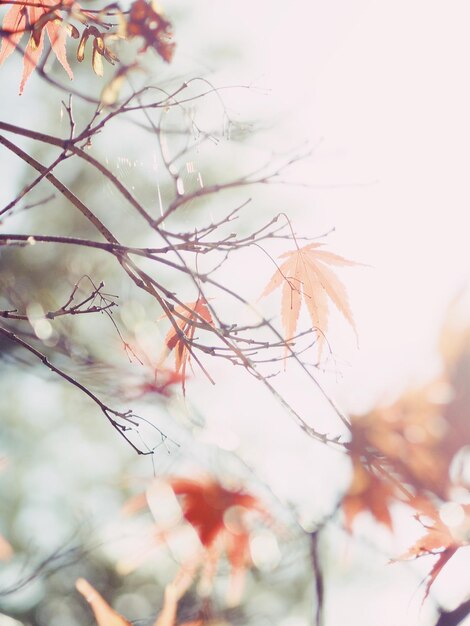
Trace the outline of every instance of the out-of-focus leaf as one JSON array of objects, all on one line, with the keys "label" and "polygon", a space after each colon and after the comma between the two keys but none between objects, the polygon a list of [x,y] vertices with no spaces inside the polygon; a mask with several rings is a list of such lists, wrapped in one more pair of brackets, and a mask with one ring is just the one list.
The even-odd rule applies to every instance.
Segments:
[{"label": "out-of-focus leaf", "polygon": [[129,65],[120,67],[112,78],[104,88],[101,94],[101,102],[105,105],[109,106],[114,104],[118,99],[125,77],[133,70],[140,66],[136,63]]},{"label": "out-of-focus leaf", "polygon": [[[131,626],[131,623],[113,609],[110,606],[98,592],[85,579],[78,579],[76,583],[77,590],[82,594],[90,605],[92,609],[98,626]],[[165,587],[163,608],[154,622],[154,626],[174,626],[176,622],[176,618],[178,603],[182,596],[186,593],[191,581],[179,574],[173,582]],[[180,626],[202,626],[202,620],[183,624]]]},{"label": "out-of-focus leaf", "polygon": [[77,580],[76,585],[77,590],[82,594],[91,607],[95,616],[98,626],[131,626],[130,622],[125,619],[115,611],[109,605],[99,593],[84,579],[82,578]]},{"label": "out-of-focus leaf", "polygon": [[[184,520],[193,527],[199,537],[201,549],[192,556],[190,560],[182,565],[179,576],[189,581],[196,575],[198,569],[202,568],[200,583],[206,592],[211,588],[220,558],[224,552],[231,566],[231,590],[229,601],[232,605],[238,603],[243,589],[243,581],[246,570],[252,563],[249,549],[250,531],[249,517],[254,513],[265,518],[269,517],[258,499],[246,492],[227,489],[217,481],[206,477],[196,480],[181,478],[171,478],[164,482],[158,481],[157,485],[165,486],[165,489],[150,487],[147,491],[147,503],[157,521],[157,526],[168,538],[173,529],[167,525],[162,529],[158,525],[161,508],[165,506],[168,486],[178,499]],[[137,497],[127,506],[127,512],[142,508],[143,501],[141,497]],[[180,516],[175,516],[173,526],[175,531],[179,528],[181,521]]]},{"label": "out-of-focus leaf", "polygon": [[144,52],[149,47],[153,47],[165,62],[170,62],[173,57],[175,47],[175,43],[172,41],[173,35],[171,23],[146,0],[135,0],[131,6],[128,19],[125,30],[126,36],[132,38],[140,35],[144,40],[144,45],[140,52]]},{"label": "out-of-focus leaf", "polygon": [[430,589],[436,578],[450,558],[456,553],[458,549],[468,545],[470,540],[470,505],[459,505],[462,518],[460,522],[451,527],[445,524],[440,513],[432,503],[422,498],[417,498],[413,505],[417,512],[416,516],[426,530],[425,535],[421,538],[404,554],[397,560],[404,560],[428,555],[439,556],[427,576],[424,599],[428,596]]},{"label": "out-of-focus leaf", "polygon": [[353,466],[353,476],[351,484],[343,499],[342,505],[347,529],[351,532],[353,522],[358,514],[362,512],[370,512],[377,521],[392,529],[392,519],[390,513],[390,506],[396,497],[395,490],[392,485],[371,472],[365,469],[361,463],[356,461]]}]

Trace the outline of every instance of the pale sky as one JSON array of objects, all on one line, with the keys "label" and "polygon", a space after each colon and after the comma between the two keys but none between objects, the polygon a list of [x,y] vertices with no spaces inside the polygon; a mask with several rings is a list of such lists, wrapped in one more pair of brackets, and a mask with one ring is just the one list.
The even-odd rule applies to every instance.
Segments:
[{"label": "pale sky", "polygon": [[[468,171],[470,164],[470,84],[468,79],[470,64],[470,6],[467,1],[399,0],[395,2],[334,0],[330,2],[236,3],[230,17],[240,29],[247,24],[250,51],[255,50],[252,75],[261,77],[258,82],[274,88],[274,101],[285,114],[295,111],[289,126],[289,137],[307,137],[317,148],[313,160],[302,171],[308,182],[339,187],[315,191],[312,203],[295,212],[296,225],[312,235],[335,225],[336,233],[330,239],[331,247],[348,257],[372,265],[372,269],[348,271],[346,278],[360,334],[360,353],[346,353],[353,366],[345,375],[356,387],[366,371],[370,383],[368,392],[359,392],[365,402],[372,388],[379,394],[383,381],[405,380],[427,360],[447,303],[470,275],[470,185]],[[254,5],[260,9],[255,18],[250,17]]]},{"label": "pale sky", "polygon": [[[225,85],[230,79],[271,89],[270,96],[251,94],[247,99],[257,115],[276,118],[276,146],[294,147],[308,141],[315,148],[313,157],[299,168],[299,179],[319,187],[291,210],[297,232],[315,236],[334,226],[337,230],[328,240],[329,247],[344,256],[372,266],[344,272],[359,333],[360,351],[341,338],[334,347],[339,359],[348,363],[341,392],[346,403],[360,407],[420,375],[424,365],[431,370],[434,344],[447,303],[466,282],[470,273],[469,218],[470,190],[468,171],[470,164],[470,36],[470,6],[466,0],[447,2],[436,0],[350,0],[274,2],[265,1],[228,3],[208,0],[200,5],[201,24],[209,34],[203,38],[208,50],[217,49],[217,42],[244,41],[245,58],[219,63],[218,80]],[[182,31],[180,55],[189,56]]]}]

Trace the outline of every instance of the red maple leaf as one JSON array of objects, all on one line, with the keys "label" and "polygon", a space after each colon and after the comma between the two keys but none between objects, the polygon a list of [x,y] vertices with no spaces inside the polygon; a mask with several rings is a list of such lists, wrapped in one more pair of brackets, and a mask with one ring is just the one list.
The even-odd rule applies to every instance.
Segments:
[{"label": "red maple leaf", "polygon": [[148,47],[153,47],[162,58],[162,59],[168,63],[172,60],[175,48],[175,44],[172,40],[173,36],[172,25],[155,7],[152,3],[145,0],[135,0],[130,7],[128,23],[126,29],[126,35],[130,38],[138,36],[144,38],[144,45],[139,52],[145,52]]},{"label": "red maple leaf", "polygon": [[181,306],[176,306],[174,310],[177,319],[176,326],[179,330],[172,326],[165,338],[165,352],[161,358],[160,363],[164,360],[168,352],[175,351],[175,372],[181,375],[183,391],[185,391],[186,372],[187,366],[190,362],[191,358],[191,352],[190,347],[195,335],[196,328],[205,322],[210,326],[214,326],[214,322],[210,311],[204,298],[200,297],[197,301]]},{"label": "red maple leaf", "polygon": [[259,509],[259,504],[253,496],[243,492],[226,490],[220,483],[210,479],[198,481],[177,478],[171,480],[170,484],[175,494],[181,498],[184,517],[195,529],[203,546],[209,549],[220,536],[223,542],[234,543],[231,547],[232,557],[237,550],[237,545],[242,553],[245,549],[244,539],[247,532],[242,512],[238,512],[236,521],[227,523],[227,511],[233,507],[241,507],[246,510],[251,509]]},{"label": "red maple leaf", "polygon": [[343,498],[342,505],[345,518],[345,523],[347,530],[351,532],[353,523],[357,515],[362,512],[369,512],[379,522],[392,529],[392,520],[390,512],[390,506],[396,498],[395,491],[392,485],[383,480],[364,467],[359,460],[355,459],[353,463],[353,476],[352,481],[347,492]]},{"label": "red maple leaf", "polygon": [[[421,557],[427,555],[439,556],[426,578],[424,601],[428,595],[431,587],[441,570],[458,549],[469,545],[470,505],[461,505],[462,520],[460,524],[451,528],[442,520],[438,510],[432,505],[430,501],[423,498],[417,498],[412,505],[417,511],[416,516],[426,530],[426,534],[422,537],[404,554],[397,560],[403,560]],[[431,523],[426,522],[426,517]]]},{"label": "red maple leaf", "polygon": [[[45,32],[47,32],[53,51],[71,79],[73,79],[73,74],[66,57],[66,44],[67,30],[57,12],[48,8],[58,5],[52,0],[32,0],[27,5],[20,2],[13,5],[6,13],[3,20],[3,30],[12,34],[3,37],[0,49],[0,64],[4,62],[12,53],[26,32],[30,35],[24,55],[23,70],[19,93],[22,94],[25,85],[29,77],[37,65],[43,49]],[[71,5],[74,0],[64,0],[63,5]]]},{"label": "red maple leaf", "polygon": [[172,394],[172,386],[183,382],[183,375],[176,371],[163,369],[156,369],[152,374],[148,376],[146,380],[137,385],[133,397],[138,398],[148,394],[155,394],[170,398]]},{"label": "red maple leaf", "polygon": [[218,563],[224,551],[231,566],[229,600],[230,604],[237,604],[243,591],[245,571],[251,563],[249,548],[250,534],[247,517],[251,511],[264,512],[256,497],[242,491],[229,490],[213,479],[203,478],[197,481],[181,478],[174,478],[169,481],[175,495],[179,498],[184,518],[195,530],[205,551],[201,581],[204,586],[210,590]]},{"label": "red maple leaf", "polygon": [[[205,477],[197,480],[182,478],[169,478],[167,483],[179,501],[182,517],[196,532],[202,548],[182,563],[181,574],[193,578],[201,568],[200,582],[203,588],[210,589],[222,554],[225,553],[231,566],[230,590],[229,595],[231,603],[238,603],[243,587],[243,581],[246,570],[251,564],[250,549],[250,514],[256,512],[267,518],[267,513],[258,500],[251,494],[238,490],[227,489],[214,479]],[[125,507],[127,513],[132,513],[148,505],[154,516],[158,520],[167,495],[160,488],[154,489],[150,487],[145,495],[136,496]],[[181,519],[175,519],[171,526],[157,527],[156,542],[169,538],[173,532],[181,529],[180,525]]]}]

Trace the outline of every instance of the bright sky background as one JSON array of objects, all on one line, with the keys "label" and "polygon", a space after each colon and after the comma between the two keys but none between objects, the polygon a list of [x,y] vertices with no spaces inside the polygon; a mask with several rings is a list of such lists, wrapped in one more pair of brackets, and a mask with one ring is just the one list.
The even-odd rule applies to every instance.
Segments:
[{"label": "bright sky background", "polygon": [[[238,2],[229,9],[226,3],[209,2],[213,31],[220,36],[221,30],[246,34],[247,63],[238,68],[243,81],[274,89],[271,96],[265,99],[267,111],[274,106],[280,113],[279,120],[287,126],[291,144],[307,139],[317,146],[313,159],[302,171],[307,182],[334,187],[315,191],[309,204],[294,214],[297,231],[316,235],[335,225],[336,233],[328,240],[337,252],[373,267],[347,272],[347,281],[360,336],[360,352],[346,354],[352,368],[344,371],[346,393],[352,403],[361,405],[390,387],[391,382],[401,386],[429,361],[438,326],[450,298],[465,284],[470,272],[469,232],[470,92],[468,77],[470,62],[470,6],[467,1],[399,0],[395,2],[334,0],[327,2]],[[364,390],[364,373],[369,383]]]}]

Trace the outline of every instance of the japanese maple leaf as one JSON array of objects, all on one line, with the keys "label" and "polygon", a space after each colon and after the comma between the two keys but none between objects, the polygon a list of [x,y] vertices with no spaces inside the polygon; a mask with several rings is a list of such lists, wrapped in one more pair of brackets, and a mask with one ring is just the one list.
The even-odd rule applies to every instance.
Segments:
[{"label": "japanese maple leaf", "polygon": [[328,328],[328,300],[332,301],[337,308],[355,330],[355,325],[344,286],[328,266],[351,266],[356,264],[335,254],[322,249],[323,244],[311,243],[303,247],[284,254],[279,257],[286,259],[279,267],[264,290],[261,297],[266,296],[282,285],[281,317],[286,341],[292,340],[296,332],[302,299],[305,303],[313,326],[318,334],[318,353],[321,355]]},{"label": "japanese maple leaf", "polygon": [[[42,52],[44,43],[44,30],[46,30],[54,53],[61,64],[71,79],[73,79],[73,74],[66,57],[66,43],[67,31],[57,13],[47,8],[57,5],[53,0],[32,0],[26,6],[19,2],[13,5],[6,13],[3,20],[3,29],[13,34],[3,37],[0,49],[0,64],[4,62],[12,53],[26,32],[30,36],[26,47],[23,64],[23,73],[19,93],[22,94],[25,85],[32,72],[36,67]],[[71,4],[73,0],[67,0],[62,4]]]},{"label": "japanese maple leaf", "polygon": [[196,329],[201,322],[205,322],[209,325],[214,326],[213,319],[206,302],[203,298],[198,298],[196,302],[189,303],[184,306],[177,306],[174,311],[177,315],[175,319],[179,332],[172,326],[165,338],[165,342],[166,352],[175,351],[175,370],[176,374],[181,374],[182,383],[184,392],[185,386],[187,365],[190,363],[191,357],[189,346],[193,340]]},{"label": "japanese maple leaf", "polygon": [[128,390],[128,397],[135,399],[150,394],[154,394],[166,397],[171,397],[172,393],[172,386],[183,382],[183,376],[178,372],[167,369],[160,369],[156,368],[153,372],[149,372],[144,381],[133,386],[133,388]]},{"label": "japanese maple leaf", "polygon": [[390,505],[396,497],[392,485],[386,482],[368,470],[356,459],[353,465],[353,478],[350,486],[342,501],[343,513],[344,511],[346,528],[351,531],[354,520],[357,515],[364,511],[370,512],[377,521],[392,529],[392,521],[390,513]]},{"label": "japanese maple leaf", "polygon": [[130,38],[138,36],[144,38],[144,46],[139,52],[145,52],[148,47],[153,47],[166,63],[171,62],[174,52],[175,44],[172,40],[173,36],[172,25],[156,8],[156,3],[148,2],[145,0],[135,0],[131,5],[126,30],[126,36]]},{"label": "japanese maple leaf", "polygon": [[[438,511],[429,501],[418,497],[413,505],[417,512],[416,516],[426,530],[426,534],[421,538],[404,554],[397,560],[402,560],[420,557],[426,555],[437,555],[438,557],[427,577],[423,602],[428,595],[431,587],[441,570],[458,549],[469,544],[470,536],[470,505],[461,505],[464,516],[462,523],[451,528],[442,521]],[[423,518],[430,519],[430,524],[425,522]]]},{"label": "japanese maple leaf", "polygon": [[212,546],[220,535],[225,539],[235,534],[239,537],[245,534],[245,529],[242,515],[238,518],[240,525],[240,534],[233,532],[227,524],[226,514],[229,508],[240,507],[244,509],[259,509],[259,504],[253,496],[243,492],[228,490],[217,482],[211,479],[196,481],[185,479],[175,478],[169,482],[175,494],[181,498],[184,517],[195,529],[203,546],[207,548]]},{"label": "japanese maple leaf", "polygon": [[[248,515],[255,510],[258,514],[267,515],[258,500],[250,494],[240,491],[227,489],[213,479],[204,477],[197,480],[181,478],[171,478],[164,483],[156,482],[147,490],[146,497],[142,495],[133,498],[125,507],[127,513],[132,513],[147,505],[157,521],[157,532],[153,534],[156,543],[166,540],[181,529],[181,517],[197,532],[201,548],[182,564],[181,572],[193,577],[201,569],[200,581],[203,588],[210,589],[221,555],[225,553],[231,566],[231,572],[229,598],[231,603],[237,604],[243,589],[243,580],[247,568],[251,563],[249,548],[250,532]],[[166,490],[170,486],[179,503],[182,512],[169,524],[163,521],[160,525],[162,507],[170,507]],[[163,483],[166,489],[161,489]]]},{"label": "japanese maple leaf", "polygon": [[175,478],[168,481],[180,501],[184,518],[195,530],[206,553],[202,575],[206,587],[210,588],[221,554],[225,552],[232,569],[231,576],[230,603],[235,604],[239,601],[243,588],[244,575],[248,565],[251,561],[249,551],[250,530],[247,524],[247,516],[250,511],[264,512],[256,497],[244,492],[226,489],[218,482],[209,478],[202,478],[197,481],[180,478]]},{"label": "japanese maple leaf", "polygon": [[361,455],[373,450],[399,475],[401,480],[412,486],[414,491],[430,490],[441,498],[445,498],[449,483],[449,466],[453,456],[446,453],[445,445],[447,433],[442,416],[444,407],[439,401],[439,390],[442,384],[439,380],[416,389],[408,390],[392,404],[380,406],[361,416],[353,416],[351,427],[352,438],[349,448],[354,458],[359,459]]},{"label": "japanese maple leaf", "polygon": [[[131,626],[131,622],[115,611],[97,591],[84,579],[78,579],[76,583],[77,590],[83,595],[92,608],[98,626]],[[167,586],[165,590],[163,607],[153,626],[174,626],[176,622],[176,614],[178,602],[187,589],[188,585],[188,581],[180,578]],[[202,626],[202,620],[183,624],[180,626]]]}]

